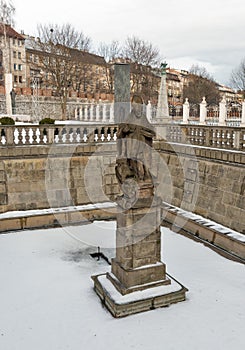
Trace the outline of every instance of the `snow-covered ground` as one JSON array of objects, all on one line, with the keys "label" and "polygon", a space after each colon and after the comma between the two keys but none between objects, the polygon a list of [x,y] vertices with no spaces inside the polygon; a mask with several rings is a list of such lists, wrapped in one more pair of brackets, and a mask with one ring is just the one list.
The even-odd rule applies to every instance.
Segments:
[{"label": "snow-covered ground", "polygon": [[[225,259],[201,244],[163,228],[162,259],[167,265],[168,272],[189,288],[186,301],[164,308],[135,315],[120,319],[114,319],[109,312],[103,309],[98,297],[93,290],[93,283],[89,276],[111,270],[104,260],[98,261],[91,258],[89,254],[96,251],[97,244],[103,246],[102,251],[111,258],[115,252],[112,246],[115,236],[115,222],[96,222],[90,225],[42,230],[25,231],[0,235],[0,350],[92,350],[98,349],[123,350],[133,349],[154,350],[239,350],[245,348],[245,270],[243,265]],[[88,245],[90,242],[94,247]]]}]

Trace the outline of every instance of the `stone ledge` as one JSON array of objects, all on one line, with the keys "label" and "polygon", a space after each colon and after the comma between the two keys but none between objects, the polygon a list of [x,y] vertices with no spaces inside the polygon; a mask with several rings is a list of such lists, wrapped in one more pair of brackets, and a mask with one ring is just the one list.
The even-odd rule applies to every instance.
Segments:
[{"label": "stone ledge", "polygon": [[106,274],[101,274],[103,275],[92,276],[94,283],[94,289],[101,300],[103,305],[109,310],[113,317],[119,318],[145,311],[153,310],[161,307],[165,307],[178,302],[186,300],[186,292],[189,290],[171,276],[168,275],[171,281],[171,285],[160,286],[142,291],[136,292],[123,296],[119,293],[111,282],[107,278]]}]

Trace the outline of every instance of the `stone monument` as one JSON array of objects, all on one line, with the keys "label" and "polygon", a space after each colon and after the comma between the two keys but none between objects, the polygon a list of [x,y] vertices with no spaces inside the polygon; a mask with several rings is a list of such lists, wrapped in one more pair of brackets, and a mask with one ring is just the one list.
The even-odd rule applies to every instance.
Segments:
[{"label": "stone monument", "polygon": [[117,147],[116,175],[121,188],[122,194],[117,200],[118,206],[116,240],[116,255],[112,262],[111,272],[93,277],[95,290],[105,305],[115,317],[119,317],[164,306],[184,300],[187,289],[166,274],[166,266],[161,260],[161,234],[160,230],[161,220],[161,200],[155,193],[152,165],[153,151],[152,144],[155,131],[153,127],[146,118],[145,106],[140,96],[134,96],[132,100],[131,111],[125,120],[119,124]]},{"label": "stone monument", "polygon": [[165,123],[169,123],[170,119],[169,113],[168,100],[167,86],[166,79],[166,71],[167,63],[165,63],[167,62],[161,63],[161,81],[158,99],[157,111],[156,116],[156,123],[162,124]]}]

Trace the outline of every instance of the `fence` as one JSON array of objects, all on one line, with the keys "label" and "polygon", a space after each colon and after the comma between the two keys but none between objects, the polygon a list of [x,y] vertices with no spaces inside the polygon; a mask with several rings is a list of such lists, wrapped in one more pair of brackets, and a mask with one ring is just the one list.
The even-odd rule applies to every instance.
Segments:
[{"label": "fence", "polygon": [[107,142],[116,140],[117,129],[117,125],[104,125],[96,126],[87,124],[86,126],[76,125],[58,125],[40,126],[36,125],[18,126],[0,126],[0,146],[4,147],[9,146],[37,145],[60,144],[85,143],[94,142]]}]

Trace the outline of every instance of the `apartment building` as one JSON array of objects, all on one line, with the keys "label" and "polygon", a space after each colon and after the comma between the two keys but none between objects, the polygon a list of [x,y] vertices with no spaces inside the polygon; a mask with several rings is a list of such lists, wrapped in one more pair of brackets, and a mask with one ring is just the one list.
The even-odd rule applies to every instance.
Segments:
[{"label": "apartment building", "polygon": [[27,80],[26,82],[27,75],[26,64],[26,60],[25,39],[23,35],[17,32],[9,25],[1,23],[0,26],[0,85],[4,86],[4,73],[12,73],[13,81],[13,88],[18,87],[22,88],[26,86]]}]

